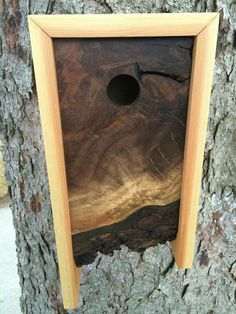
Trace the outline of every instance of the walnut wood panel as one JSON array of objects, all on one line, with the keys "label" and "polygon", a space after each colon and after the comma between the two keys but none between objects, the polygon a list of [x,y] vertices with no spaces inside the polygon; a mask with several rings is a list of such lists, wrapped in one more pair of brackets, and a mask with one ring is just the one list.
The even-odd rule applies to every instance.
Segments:
[{"label": "walnut wood panel", "polygon": [[102,227],[89,231],[73,235],[72,239],[73,245],[73,250],[75,253],[75,261],[77,266],[81,266],[93,262],[99,250],[102,254],[111,254],[114,249],[119,249],[120,244],[125,244],[131,249],[142,253],[146,248],[154,245],[158,243],[165,243],[166,241],[175,239],[178,225],[178,218],[179,200],[165,206],[146,206],[137,210],[126,219],[120,222],[107,226]]},{"label": "walnut wood panel", "polygon": [[[172,206],[178,203],[180,194],[187,109],[193,38],[189,37],[167,38],[105,39],[54,39],[54,46],[58,83],[69,200],[74,249],[74,254],[77,265],[92,261],[98,248],[108,255],[119,244],[125,243],[135,250],[175,238],[178,221],[178,206]],[[107,87],[112,78],[121,74],[129,74],[137,80],[140,90],[139,95],[135,102],[127,106],[117,106],[107,96]],[[155,231],[152,240],[147,236],[140,245],[139,231],[134,226],[145,213],[152,221],[153,213],[143,207],[151,205],[153,211],[157,213],[172,210],[172,215],[163,215],[162,224],[171,228],[162,228],[153,220],[153,229],[160,228],[161,232]],[[109,233],[109,237],[116,238],[114,246],[100,244],[105,232]],[[114,237],[117,230],[124,232],[124,225],[127,231],[126,237]],[[133,229],[137,231],[136,246]],[[168,219],[175,216],[174,223]],[[91,248],[84,253],[85,247]],[[93,241],[97,238],[97,246]]]}]

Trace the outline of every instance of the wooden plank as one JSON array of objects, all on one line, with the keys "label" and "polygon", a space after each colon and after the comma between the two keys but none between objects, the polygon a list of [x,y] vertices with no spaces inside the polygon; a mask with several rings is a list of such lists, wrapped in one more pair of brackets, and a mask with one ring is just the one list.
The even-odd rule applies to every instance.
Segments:
[{"label": "wooden plank", "polygon": [[[178,222],[178,206],[173,206],[180,197],[186,118],[191,66],[192,61],[191,57],[193,38],[189,37],[169,38],[97,39],[54,39],[54,44],[60,105],[71,218],[72,232],[77,243],[74,252],[78,266],[92,261],[99,248],[104,254],[109,254],[121,244],[125,244],[133,250],[140,251],[152,245],[175,239]],[[129,98],[133,91],[130,80],[138,85],[137,97],[132,103],[124,104],[124,99],[120,98],[119,92]],[[109,98],[110,83],[119,78],[112,91],[117,99],[113,100]],[[149,233],[139,226],[143,220],[149,220]],[[78,258],[83,254],[83,261]],[[90,240],[93,245],[88,245]],[[85,257],[86,242],[87,248]]]},{"label": "wooden plank", "polygon": [[44,32],[29,18],[29,24],[31,41],[34,65],[38,96],[45,151],[52,207],[54,227],[55,233],[60,275],[64,306],[68,308],[72,308],[77,307],[79,274],[80,270],[77,270],[74,263],[72,251],[71,230],[69,213],[67,188],[64,163],[64,156],[61,132],[61,128],[57,87],[52,39]]},{"label": "wooden plank", "polygon": [[173,245],[176,262],[179,268],[191,268],[193,260],[194,252],[195,233],[197,221],[199,197],[201,184],[202,168],[204,153],[210,99],[214,64],[218,28],[219,16],[216,16],[202,31],[196,38],[195,42],[191,80],[187,123],[186,142],[184,157],[184,163],[182,184],[181,201],[179,224],[177,238]]},{"label": "wooden plank", "polygon": [[157,36],[195,36],[213,19],[217,16],[217,13],[163,13],[159,14],[112,14],[106,15],[102,14],[78,15],[31,15],[32,19],[51,37],[118,37]]}]

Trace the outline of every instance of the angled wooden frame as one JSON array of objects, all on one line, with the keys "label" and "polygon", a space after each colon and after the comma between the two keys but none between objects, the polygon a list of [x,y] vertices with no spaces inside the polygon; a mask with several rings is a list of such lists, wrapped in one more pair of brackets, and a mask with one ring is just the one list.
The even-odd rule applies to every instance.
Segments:
[{"label": "angled wooden frame", "polygon": [[76,267],[73,259],[70,218],[61,127],[56,73],[52,39],[60,37],[109,37],[172,36],[195,36],[190,88],[185,146],[182,183],[180,211],[178,231],[176,240],[172,242],[176,263],[179,268],[191,268],[194,254],[194,247],[202,169],[206,133],[213,71],[219,18],[219,13],[179,13],[175,14],[146,14],[104,15],[32,15],[28,17],[34,65],[41,119],[50,189],[59,268],[64,308],[76,308],[78,300],[80,269]]}]

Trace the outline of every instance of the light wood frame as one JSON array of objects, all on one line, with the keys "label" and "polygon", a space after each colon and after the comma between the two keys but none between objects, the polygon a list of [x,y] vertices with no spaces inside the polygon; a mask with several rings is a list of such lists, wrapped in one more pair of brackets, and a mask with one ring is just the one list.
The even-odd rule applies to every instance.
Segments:
[{"label": "light wood frame", "polygon": [[55,64],[53,46],[53,38],[80,37],[124,37],[179,36],[195,36],[192,66],[184,158],[181,197],[179,223],[177,237],[172,243],[176,262],[179,268],[190,268],[193,263],[195,235],[197,221],[198,207],[207,123],[216,45],[219,19],[219,13],[179,13],[169,14],[79,15],[32,15],[28,16],[33,58],[39,103],[47,166],[50,189],[59,268],[64,308],[76,308],[78,300],[80,269],[76,267],[73,259],[70,218],[61,126]]}]

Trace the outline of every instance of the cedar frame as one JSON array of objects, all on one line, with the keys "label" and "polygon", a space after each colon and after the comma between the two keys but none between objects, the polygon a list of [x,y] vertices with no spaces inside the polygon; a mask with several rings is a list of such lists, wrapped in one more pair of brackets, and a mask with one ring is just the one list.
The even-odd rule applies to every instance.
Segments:
[{"label": "cedar frame", "polygon": [[80,271],[75,265],[73,257],[70,218],[61,126],[55,64],[53,46],[53,38],[80,37],[135,37],[168,36],[195,36],[194,43],[188,110],[181,195],[180,211],[177,238],[171,243],[178,268],[190,268],[193,263],[195,235],[196,230],[201,179],[211,89],[219,19],[219,13],[185,13],[165,14],[146,14],[74,15],[30,15],[28,18],[38,96],[48,175],[50,190],[58,260],[64,308],[77,308],[78,298]]}]

